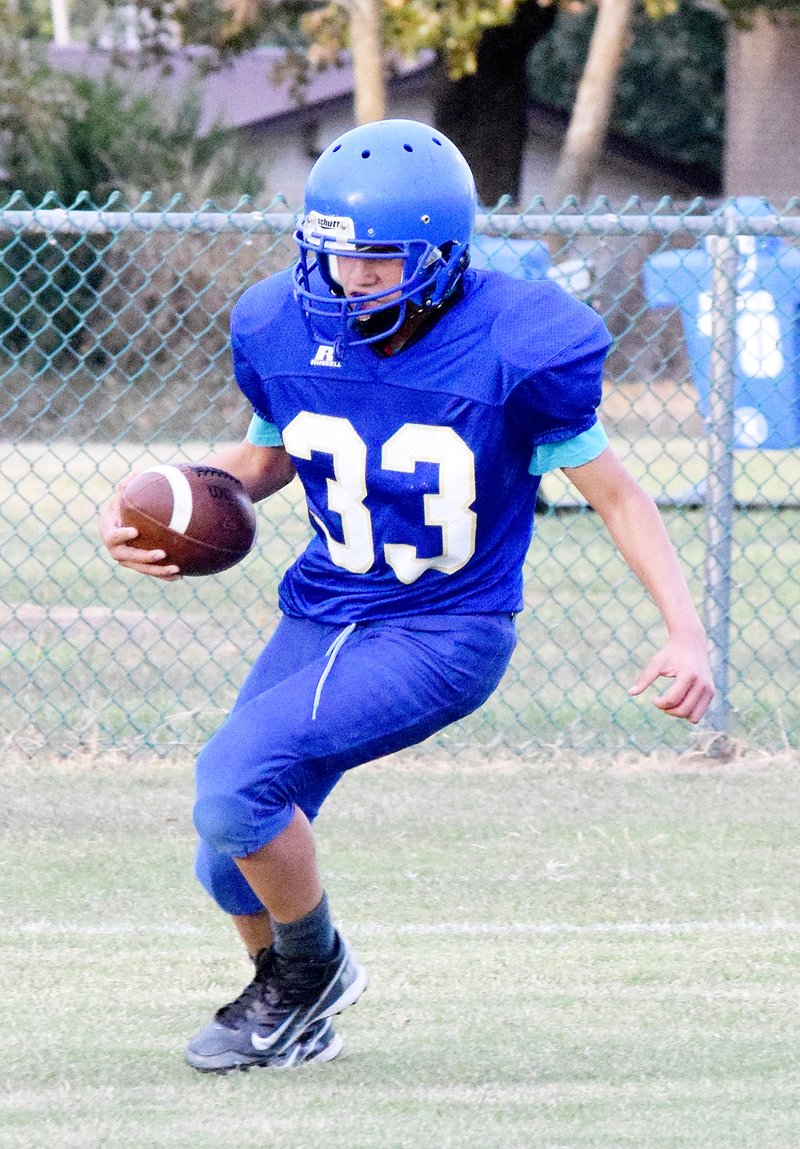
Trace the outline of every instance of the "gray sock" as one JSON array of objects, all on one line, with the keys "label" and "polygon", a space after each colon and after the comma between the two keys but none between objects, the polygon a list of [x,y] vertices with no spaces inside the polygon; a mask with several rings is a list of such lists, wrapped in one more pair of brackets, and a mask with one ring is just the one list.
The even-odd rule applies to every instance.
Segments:
[{"label": "gray sock", "polygon": [[317,961],[325,961],[332,956],[335,946],[336,935],[330,912],[327,894],[323,893],[322,899],[314,910],[298,920],[286,923],[273,922],[274,948],[276,952],[287,958]]}]

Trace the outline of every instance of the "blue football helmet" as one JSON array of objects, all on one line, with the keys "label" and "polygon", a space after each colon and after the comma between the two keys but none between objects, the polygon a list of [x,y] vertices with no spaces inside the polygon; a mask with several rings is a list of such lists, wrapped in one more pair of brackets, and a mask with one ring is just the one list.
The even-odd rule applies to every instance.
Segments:
[{"label": "blue football helmet", "polygon": [[[451,293],[469,262],[469,247],[476,210],[475,182],[468,164],[454,144],[434,128],[415,121],[395,119],[374,122],[351,129],[330,144],[315,163],[307,180],[303,219],[294,236],[301,254],[295,272],[295,292],[315,340],[329,343],[333,336],[339,355],[349,346],[383,340],[396,332],[406,318],[409,307],[429,312],[442,304]],[[348,300],[338,279],[338,262],[349,254],[367,258],[403,258],[402,282],[391,290]]]}]

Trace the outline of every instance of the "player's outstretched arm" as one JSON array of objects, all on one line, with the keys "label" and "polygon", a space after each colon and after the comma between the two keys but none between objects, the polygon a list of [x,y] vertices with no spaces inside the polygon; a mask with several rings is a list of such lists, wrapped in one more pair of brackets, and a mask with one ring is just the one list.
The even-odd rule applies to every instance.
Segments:
[{"label": "player's outstretched arm", "polygon": [[654,700],[654,704],[668,714],[698,723],[715,695],[705,631],[695,608],[676,553],[656,505],[624,467],[610,447],[594,460],[580,467],[565,468],[564,472],[576,488],[603,519],[628,566],[644,585],[664,618],[668,634],[667,642],[650,661],[628,693],[638,695],[662,676],[673,680],[668,689]]}]

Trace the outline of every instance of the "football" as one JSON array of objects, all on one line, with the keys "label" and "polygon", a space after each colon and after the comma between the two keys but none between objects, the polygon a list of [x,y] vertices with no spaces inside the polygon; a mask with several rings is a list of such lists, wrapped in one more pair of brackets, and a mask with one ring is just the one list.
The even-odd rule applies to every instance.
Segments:
[{"label": "football", "polygon": [[213,467],[183,464],[154,466],[140,473],[129,483],[120,496],[120,520],[122,525],[136,528],[140,534],[130,544],[144,550],[161,549],[166,552],[166,562],[176,564],[184,576],[198,576],[219,573],[239,563],[251,549],[256,538],[257,526],[254,504],[239,480],[225,471]]}]

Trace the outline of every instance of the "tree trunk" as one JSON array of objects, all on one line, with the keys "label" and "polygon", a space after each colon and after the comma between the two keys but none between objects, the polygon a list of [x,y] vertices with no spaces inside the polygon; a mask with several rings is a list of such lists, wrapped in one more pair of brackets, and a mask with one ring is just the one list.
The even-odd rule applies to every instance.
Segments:
[{"label": "tree trunk", "polygon": [[354,122],[359,125],[383,119],[386,114],[386,97],[383,58],[381,0],[348,0],[347,6],[350,13],[350,47],[354,79]]},{"label": "tree trunk", "polygon": [[725,195],[759,195],[768,198],[776,208],[783,207],[789,198],[800,194],[800,26],[777,14],[770,19],[762,12],[757,12],[752,30],[737,29],[731,24],[728,34],[724,174]]},{"label": "tree trunk", "polygon": [[50,0],[50,8],[53,27],[53,43],[59,46],[70,45],[70,35],[69,16],[67,0]]},{"label": "tree trunk", "polygon": [[527,135],[528,111],[527,58],[535,43],[548,32],[555,19],[555,6],[542,7],[534,0],[524,0],[511,24],[487,29],[480,40],[477,55],[477,72],[456,81],[449,80],[441,63],[435,97],[435,123],[463,152],[475,175],[479,198],[485,206],[494,206],[502,196],[508,195],[516,205],[519,197],[522,161]]},{"label": "tree trunk", "polygon": [[582,77],[578,89],[559,163],[549,193],[550,203],[557,208],[568,195],[575,195],[579,202],[586,199],[593,183],[602,153],[611,115],[618,77],[629,40],[634,0],[598,0],[598,12]]}]

